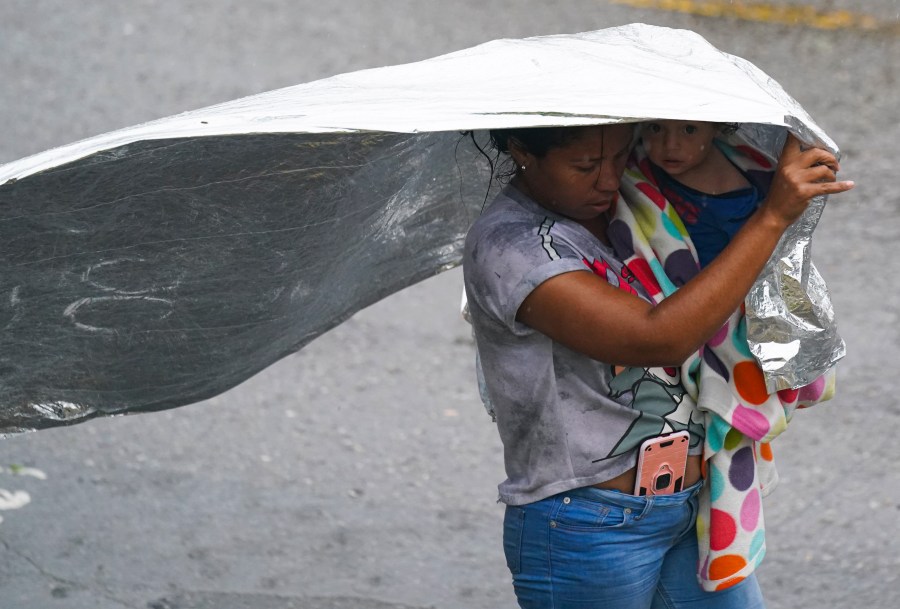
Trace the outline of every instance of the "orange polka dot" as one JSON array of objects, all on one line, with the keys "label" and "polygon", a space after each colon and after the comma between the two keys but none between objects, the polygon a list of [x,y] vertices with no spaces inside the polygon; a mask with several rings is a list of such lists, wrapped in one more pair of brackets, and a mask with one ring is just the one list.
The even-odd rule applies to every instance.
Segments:
[{"label": "orange polka dot", "polygon": [[758,405],[763,403],[767,400],[768,396],[762,371],[754,362],[748,361],[738,363],[734,368],[733,373],[733,378],[735,386],[740,396],[747,402],[751,404]]},{"label": "orange polka dot", "polygon": [[744,581],[745,577],[736,577],[738,578],[733,578],[726,581],[720,584],[716,587],[716,591],[718,591],[726,589],[736,585],[743,581]]},{"label": "orange polka dot", "polygon": [[770,443],[761,443],[759,446],[760,453],[763,459],[767,461],[772,461],[774,457],[773,451]]},{"label": "orange polka dot", "polygon": [[709,570],[709,578],[712,580],[722,580],[731,577],[746,567],[747,563],[743,557],[729,554],[717,558],[710,563]]}]

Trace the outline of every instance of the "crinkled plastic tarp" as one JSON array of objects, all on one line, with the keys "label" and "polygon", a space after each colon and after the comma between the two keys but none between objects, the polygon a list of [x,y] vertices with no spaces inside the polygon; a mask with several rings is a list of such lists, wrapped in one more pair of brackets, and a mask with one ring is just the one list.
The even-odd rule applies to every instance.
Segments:
[{"label": "crinkled plastic tarp", "polygon": [[[484,202],[490,182],[488,164],[462,132],[472,130],[482,143],[488,128],[614,123],[661,117],[738,123],[773,152],[787,128],[807,143],[836,150],[836,146],[780,86],[748,62],[720,52],[692,32],[636,24],[577,35],[496,41],[422,62],[357,72],[246,98],[94,137],[0,167],[0,249],[3,268],[0,289],[0,431],[7,433],[73,423],[98,415],[165,409],[205,399],[233,387],[375,301],[459,263],[463,237]],[[790,233],[748,300],[751,338],[770,379],[790,387],[831,365],[843,352],[824,288],[809,262],[809,237],[825,202],[819,201]]]}]

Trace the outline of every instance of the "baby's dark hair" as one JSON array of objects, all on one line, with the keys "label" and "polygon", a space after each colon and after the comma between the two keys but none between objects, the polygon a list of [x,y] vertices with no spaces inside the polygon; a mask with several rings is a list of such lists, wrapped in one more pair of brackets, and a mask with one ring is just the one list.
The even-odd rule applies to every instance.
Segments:
[{"label": "baby's dark hair", "polygon": [[733,134],[738,131],[740,127],[740,123],[731,122],[729,123],[721,123],[720,130],[723,135],[728,136]]}]

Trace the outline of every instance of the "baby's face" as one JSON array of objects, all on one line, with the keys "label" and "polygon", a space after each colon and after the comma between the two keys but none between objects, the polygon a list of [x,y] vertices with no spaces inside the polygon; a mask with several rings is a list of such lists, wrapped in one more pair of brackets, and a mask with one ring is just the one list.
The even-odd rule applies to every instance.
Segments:
[{"label": "baby's face", "polygon": [[708,158],[713,149],[712,141],[718,132],[718,123],[670,120],[657,120],[645,124],[642,130],[642,137],[645,150],[651,161],[672,176],[678,176],[701,166]]}]

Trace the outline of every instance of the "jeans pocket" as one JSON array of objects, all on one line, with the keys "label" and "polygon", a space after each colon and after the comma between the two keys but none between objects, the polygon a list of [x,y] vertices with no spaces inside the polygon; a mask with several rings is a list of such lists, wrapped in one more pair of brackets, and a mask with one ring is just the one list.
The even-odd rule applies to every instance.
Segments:
[{"label": "jeans pocket", "polygon": [[586,500],[576,497],[568,497],[563,499],[554,517],[554,526],[565,529],[576,531],[595,531],[603,529],[618,528],[625,526],[631,521],[630,516],[631,510],[612,504],[607,504]]},{"label": "jeans pocket", "polygon": [[504,518],[503,543],[507,566],[512,575],[518,575],[521,570],[522,541],[524,526],[525,510],[518,506],[507,506]]}]

